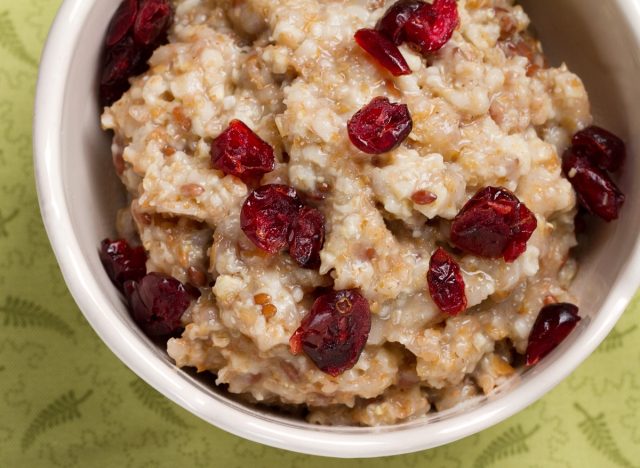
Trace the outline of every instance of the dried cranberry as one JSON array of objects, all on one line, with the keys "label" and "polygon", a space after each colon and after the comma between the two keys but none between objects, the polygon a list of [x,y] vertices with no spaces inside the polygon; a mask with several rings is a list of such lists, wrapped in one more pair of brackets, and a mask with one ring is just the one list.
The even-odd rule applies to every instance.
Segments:
[{"label": "dried cranberry", "polygon": [[584,154],[595,165],[601,169],[611,171],[616,171],[622,167],[626,158],[626,148],[624,142],[618,137],[605,129],[595,126],[590,126],[579,132],[574,135],[572,141],[573,146],[579,149],[581,154]]},{"label": "dried cranberry", "polygon": [[325,221],[324,217],[320,211],[316,209],[308,207],[303,207],[298,213],[292,225],[289,235],[288,243],[290,256],[303,268],[318,269],[321,263],[320,256],[320,252],[323,246],[325,233]]},{"label": "dried cranberry", "polygon": [[190,305],[197,295],[176,279],[167,275],[153,272],[146,275],[139,281],[128,281],[125,285],[125,291],[129,304],[131,314],[134,320],[148,336],[166,336],[174,333],[181,328],[181,317]]},{"label": "dried cranberry", "polygon": [[259,187],[250,194],[243,204],[240,220],[242,230],[253,243],[260,248],[270,253],[276,253],[282,250],[287,244],[289,231],[302,205],[302,204],[294,188],[285,185],[272,184]]},{"label": "dried cranberry", "polygon": [[482,257],[493,258],[503,257],[505,261],[511,262],[518,258],[526,249],[526,244],[537,226],[537,221],[534,214],[510,191],[501,187],[486,187],[478,192],[464,206],[455,218],[451,226],[451,241],[457,247],[468,252]]},{"label": "dried cranberry", "polygon": [[102,66],[102,73],[100,83],[100,100],[102,105],[107,106],[112,104],[122,96],[129,88],[129,78],[144,72],[147,68],[147,61],[153,53],[153,49],[167,41],[167,33],[174,15],[169,0],[124,0],[112,18],[105,41],[106,46]]},{"label": "dried cranberry", "polygon": [[424,4],[411,15],[404,27],[404,32],[406,41],[418,47],[423,54],[429,54],[437,51],[443,47],[450,39],[459,22],[456,0],[436,0],[431,4]]},{"label": "dried cranberry", "polygon": [[123,289],[123,284],[127,281],[137,281],[146,275],[146,263],[147,257],[143,246],[131,247],[126,240],[122,239],[113,241],[105,238],[101,243],[99,255],[101,261],[108,275],[112,281],[119,289]]},{"label": "dried cranberry", "polygon": [[606,173],[593,164],[582,154],[578,148],[570,148],[563,154],[562,168],[564,173],[576,192],[580,202],[589,212],[598,216],[608,222],[618,218],[620,209],[625,200],[625,196]]},{"label": "dried cranberry", "polygon": [[403,28],[413,13],[425,3],[418,0],[400,0],[395,3],[385,12],[384,16],[380,19],[376,25],[376,29],[390,39],[398,46],[403,40]]},{"label": "dried cranberry", "polygon": [[239,120],[232,120],[227,128],[212,142],[211,151],[211,164],[213,168],[235,176],[247,183],[251,183],[257,180],[263,175],[275,169],[275,160],[273,148],[256,134],[245,124]]},{"label": "dried cranberry", "polygon": [[581,319],[578,314],[578,307],[569,303],[555,303],[544,306],[539,313],[530,333],[528,344],[526,351],[526,365],[530,367],[534,365],[547,355],[565,339]]},{"label": "dried cranberry", "polygon": [[135,41],[139,44],[147,46],[150,45],[158,45],[166,41],[167,34],[172,21],[173,13],[169,0],[141,0],[139,11],[133,29],[133,34]]},{"label": "dried cranberry", "polygon": [[316,365],[322,371],[335,377],[354,366],[358,360],[367,341],[371,326],[370,308],[367,300],[356,290],[343,290],[341,291],[332,291],[317,298],[308,314],[302,321],[300,326],[290,339],[290,347],[293,353],[297,354],[302,350]]},{"label": "dried cranberry", "polygon": [[374,58],[380,65],[388,70],[393,76],[398,76],[411,74],[411,71],[405,59],[395,43],[381,33],[373,29],[359,29],[354,36],[358,45]]},{"label": "dried cranberry", "polygon": [[120,41],[131,30],[136,18],[138,10],[138,0],[124,0],[116,11],[110,22],[106,37],[106,45],[109,47],[114,45]]},{"label": "dried cranberry", "polygon": [[134,75],[131,70],[140,70],[144,64],[144,60],[140,50],[131,37],[128,36],[113,46],[107,49],[103,66],[103,70],[100,82],[100,94],[103,105],[110,105],[122,96],[122,95],[129,87],[129,77]]},{"label": "dried cranberry", "polygon": [[442,312],[451,315],[456,315],[463,311],[467,308],[467,299],[465,293],[465,284],[458,264],[443,248],[438,248],[431,257],[427,277],[428,286],[430,294],[434,302]]},{"label": "dried cranberry", "polygon": [[369,154],[381,154],[392,150],[400,145],[412,130],[413,122],[407,106],[403,104],[392,103],[385,97],[377,97],[356,113],[348,122],[348,132],[351,142],[362,151]]}]

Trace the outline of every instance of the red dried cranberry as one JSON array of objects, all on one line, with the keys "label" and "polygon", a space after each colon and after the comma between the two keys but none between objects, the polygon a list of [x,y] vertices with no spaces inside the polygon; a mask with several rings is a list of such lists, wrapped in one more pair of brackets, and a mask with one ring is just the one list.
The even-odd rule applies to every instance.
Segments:
[{"label": "red dried cranberry", "polygon": [[455,218],[451,226],[451,241],[457,247],[468,252],[482,257],[493,258],[503,257],[506,262],[512,262],[520,256],[526,249],[526,244],[538,225],[534,214],[510,191],[501,187],[486,187],[478,192],[464,206]]},{"label": "red dried cranberry", "polygon": [[240,220],[242,230],[255,245],[269,253],[276,253],[282,250],[287,244],[289,231],[302,205],[302,204],[294,188],[284,185],[270,184],[259,187],[250,194],[243,204]]},{"label": "red dried cranberry", "polygon": [[626,148],[624,142],[618,137],[605,129],[595,126],[590,126],[579,132],[574,135],[572,141],[573,146],[579,149],[580,153],[585,155],[592,163],[601,169],[611,171],[616,171],[622,167],[626,158]]},{"label": "red dried cranberry", "polygon": [[256,134],[245,124],[239,120],[232,120],[227,129],[220,134],[212,143],[211,150],[211,164],[213,168],[235,176],[247,183],[255,182],[263,175],[275,169],[275,160],[273,148]]},{"label": "red dried cranberry", "polygon": [[308,207],[303,207],[298,213],[292,225],[289,235],[288,243],[290,256],[303,268],[318,269],[321,263],[320,252],[323,246],[325,233],[325,221],[324,217],[320,211],[316,209]]},{"label": "red dried cranberry", "polygon": [[443,248],[438,248],[431,257],[427,277],[428,286],[430,294],[434,302],[442,312],[451,315],[456,315],[463,311],[467,308],[467,299],[465,293],[465,284],[458,264]]},{"label": "red dried cranberry", "polygon": [[578,307],[569,303],[555,303],[544,306],[539,313],[530,333],[528,344],[526,351],[526,365],[530,367],[534,365],[547,355],[565,339],[581,319],[578,314]]},{"label": "red dried cranberry", "polygon": [[138,0],[125,0],[120,5],[113,16],[107,31],[106,40],[106,46],[113,46],[126,36],[132,27],[135,21],[138,10]]},{"label": "red dried cranberry", "polygon": [[141,0],[139,11],[133,29],[133,35],[136,42],[143,45],[158,45],[166,41],[167,34],[173,17],[173,11],[169,0]]},{"label": "red dried cranberry", "polygon": [[131,281],[125,282],[125,291],[129,304],[132,317],[148,336],[165,336],[173,334],[181,328],[181,317],[197,296],[193,291],[186,288],[181,282],[170,276],[154,272],[146,275],[139,282]]},{"label": "red dried cranberry", "polygon": [[126,240],[122,239],[113,241],[105,238],[101,243],[99,255],[101,261],[108,275],[112,281],[122,291],[123,285],[126,281],[137,281],[146,275],[146,263],[147,257],[143,246],[131,247]]},{"label": "red dried cranberry", "polygon": [[131,29],[136,20],[136,16],[138,13],[138,0],[124,0],[113,15],[107,31],[107,36],[106,43],[108,47],[114,45],[120,41]]},{"label": "red dried cranberry", "polygon": [[377,97],[356,113],[348,122],[348,132],[351,142],[362,151],[369,154],[381,154],[392,150],[400,145],[412,130],[413,124],[408,108],[405,104],[392,103],[385,97]]},{"label": "red dried cranberry", "polygon": [[413,13],[425,3],[418,0],[400,0],[395,3],[385,12],[384,16],[380,19],[376,25],[376,29],[390,39],[398,46],[403,40],[403,28]]},{"label": "red dried cranberry", "polygon": [[144,64],[144,60],[140,50],[131,37],[128,36],[113,46],[107,49],[104,62],[100,83],[100,94],[102,104],[106,106],[111,104],[121,97],[124,92],[129,88],[129,77],[134,75],[133,70],[140,70]]},{"label": "red dried cranberry", "polygon": [[112,104],[122,96],[129,88],[129,78],[144,72],[147,68],[147,61],[151,56],[155,47],[167,42],[167,33],[174,15],[169,0],[125,0],[119,7],[111,21],[107,34],[105,42],[106,47],[102,65],[102,73],[100,83],[100,100],[102,105],[107,106]]},{"label": "red dried cranberry", "polygon": [[431,4],[424,4],[411,15],[404,27],[404,32],[406,41],[418,47],[423,54],[429,54],[440,50],[450,39],[459,22],[456,0],[436,0]]},{"label": "red dried cranberry", "polygon": [[354,366],[358,360],[367,341],[371,326],[370,308],[367,300],[356,290],[343,290],[341,291],[332,291],[317,298],[308,314],[302,321],[300,326],[290,339],[290,347],[293,353],[297,354],[302,350],[316,365],[322,371],[335,377]]},{"label": "red dried cranberry", "polygon": [[563,154],[562,168],[564,173],[576,192],[580,202],[589,212],[598,216],[608,222],[618,218],[620,209],[625,200],[625,196],[606,173],[594,165],[576,148],[570,148]]},{"label": "red dried cranberry", "polygon": [[411,71],[405,59],[395,43],[381,33],[373,29],[359,29],[354,36],[358,45],[374,58],[381,66],[385,68],[395,76],[408,75]]}]

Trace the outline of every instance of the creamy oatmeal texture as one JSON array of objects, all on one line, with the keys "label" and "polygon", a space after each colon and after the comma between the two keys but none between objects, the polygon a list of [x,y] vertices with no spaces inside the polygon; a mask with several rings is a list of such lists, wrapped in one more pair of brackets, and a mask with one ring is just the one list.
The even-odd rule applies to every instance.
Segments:
[{"label": "creamy oatmeal texture", "polygon": [[[253,401],[282,406],[307,405],[309,421],[325,424],[378,425],[395,423],[451,407],[473,396],[487,393],[516,374],[517,356],[526,350],[528,334],[545,299],[570,300],[567,289],[576,267],[568,252],[575,244],[573,221],[576,199],[570,184],[561,176],[559,153],[568,145],[571,135],[591,123],[588,98],[580,79],[564,67],[546,68],[538,45],[526,31],[530,22],[521,7],[508,0],[459,0],[460,25],[442,51],[427,60],[405,45],[399,46],[413,73],[394,78],[357,46],[352,36],[359,28],[372,27],[392,2],[377,0],[175,0],[176,15],[169,43],[154,52],[149,71],[133,79],[131,89],[101,116],[104,128],[114,130],[113,150],[115,165],[132,201],[118,218],[119,231],[131,240],[139,237],[149,255],[147,270],[162,272],[201,288],[202,295],[183,316],[184,334],[168,341],[167,350],[178,366],[216,373],[218,382]],[[276,149],[276,169],[263,177],[262,183],[287,183],[314,200],[326,218],[326,237],[319,271],[302,269],[286,254],[269,255],[259,250],[240,230],[239,211],[250,190],[241,180],[210,168],[210,144],[233,119],[240,119]],[[538,225],[523,254],[514,262],[457,254],[465,283],[469,310],[453,318],[440,313],[427,291],[426,276],[430,255],[438,245],[447,245],[450,222],[476,190],[489,185],[507,187],[536,214]],[[356,365],[335,378],[322,372],[304,355],[292,355],[288,341],[308,311],[318,287],[358,288],[371,304],[372,326],[368,342]],[[377,95],[407,104],[414,122],[413,131],[399,148],[379,156],[364,155],[351,144],[346,131],[348,119]],[[416,204],[411,196],[422,189],[438,196],[429,204]]]}]

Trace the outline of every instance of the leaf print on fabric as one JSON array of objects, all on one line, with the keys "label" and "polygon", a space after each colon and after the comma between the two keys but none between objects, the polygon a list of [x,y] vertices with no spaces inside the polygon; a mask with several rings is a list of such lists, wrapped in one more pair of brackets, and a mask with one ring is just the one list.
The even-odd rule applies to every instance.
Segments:
[{"label": "leaf print on fabric", "polygon": [[27,51],[24,45],[18,35],[15,27],[9,16],[9,12],[5,10],[6,11],[0,12],[0,47],[5,49],[17,58],[34,67],[37,67],[38,63]]},{"label": "leaf print on fabric", "polygon": [[74,330],[65,322],[55,315],[33,302],[11,296],[7,296],[3,305],[0,306],[0,316],[5,316],[2,325],[6,327],[10,326],[22,328],[35,327],[51,330],[56,332],[63,336],[70,338],[74,338]]},{"label": "leaf print on fabric", "polygon": [[637,446],[640,446],[640,395],[634,394],[627,398],[624,412],[621,418],[621,425],[625,428],[631,439]]},{"label": "leaf print on fabric", "polygon": [[81,418],[81,414],[79,410],[79,405],[89,398],[94,391],[88,390],[84,395],[79,398],[75,397],[75,392],[72,390],[58,398],[41,411],[30,424],[23,437],[21,443],[22,450],[24,451],[30,447],[40,435],[48,430],[67,422]]},{"label": "leaf print on fabric", "polygon": [[19,213],[19,210],[15,209],[12,213],[5,217],[3,216],[1,210],[0,213],[0,237],[8,237],[9,233],[7,229],[7,224],[11,221],[16,218]]},{"label": "leaf print on fabric", "polygon": [[536,425],[530,431],[525,432],[520,424],[508,429],[490,443],[474,462],[474,468],[485,468],[492,465],[499,460],[522,453],[529,452],[529,447],[526,442],[529,438],[539,430],[540,426]]},{"label": "leaf print on fabric", "polygon": [[596,417],[592,416],[579,404],[575,402],[574,406],[585,418],[577,425],[593,448],[601,453],[612,462],[621,467],[630,468],[634,466],[621,452],[613,436],[605,418],[604,412],[599,413]]},{"label": "leaf print on fabric", "polygon": [[143,405],[161,417],[167,422],[182,428],[188,428],[189,426],[176,412],[171,402],[141,379],[137,378],[130,383],[130,386],[136,396]]},{"label": "leaf print on fabric", "polygon": [[624,343],[624,338],[633,333],[637,329],[637,325],[632,325],[632,326],[623,331],[619,331],[618,327],[614,327],[610,333],[607,337],[597,349],[597,352],[602,352],[606,353],[623,347]]}]

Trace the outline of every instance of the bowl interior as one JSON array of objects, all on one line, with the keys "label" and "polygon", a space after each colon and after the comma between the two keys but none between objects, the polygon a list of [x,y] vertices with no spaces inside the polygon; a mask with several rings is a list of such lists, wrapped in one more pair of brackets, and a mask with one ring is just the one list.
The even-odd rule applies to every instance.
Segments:
[{"label": "bowl interior", "polygon": [[[342,456],[375,456],[419,450],[454,440],[501,420],[532,402],[564,377],[596,347],[613,325],[632,295],[637,280],[629,274],[636,255],[640,218],[633,215],[640,207],[640,184],[632,184],[632,174],[640,173],[639,161],[631,156],[620,181],[627,198],[622,217],[617,223],[595,225],[588,247],[581,250],[580,267],[573,289],[580,302],[583,317],[587,317],[565,343],[540,365],[490,396],[423,420],[383,429],[321,428],[263,409],[241,405],[224,392],[184,371],[177,370],[162,348],[147,339],[132,322],[119,295],[108,279],[98,259],[97,247],[101,239],[113,235],[116,210],[124,205],[123,189],[114,172],[110,152],[110,139],[100,128],[95,89],[101,43],[107,22],[119,2],[97,1],[81,9],[79,0],[66,0],[67,13],[77,13],[66,21],[81,23],[71,31],[73,44],[68,70],[63,70],[58,145],[39,152],[37,162],[42,165],[42,158],[53,158],[58,171],[39,170],[38,178],[45,222],[70,288],[90,322],[105,341],[130,367],[162,392],[198,415],[233,432],[273,445],[318,454]],[[553,65],[564,62],[583,79],[589,91],[597,123],[616,132],[627,141],[630,156],[640,149],[640,109],[635,103],[640,102],[640,89],[634,81],[640,73],[637,36],[632,26],[632,2],[588,0],[524,0],[524,7],[531,16]],[[263,437],[219,420],[224,410],[226,415],[247,415],[275,426],[319,434],[347,434],[396,433],[395,445],[378,445],[372,441],[367,452],[335,443],[333,447],[323,446],[324,438],[307,444],[277,439],[262,427]],[[68,237],[63,240],[52,216],[50,202],[69,216]],[[49,192],[42,180],[58,177],[63,193]],[[402,432],[416,434],[423,429],[421,440],[403,442]],[[56,55],[56,44],[50,44],[46,54]],[[47,90],[40,80],[39,101]],[[36,139],[45,131],[36,124]],[[513,404],[517,391],[522,402]],[[444,424],[456,422],[456,428]]]}]

